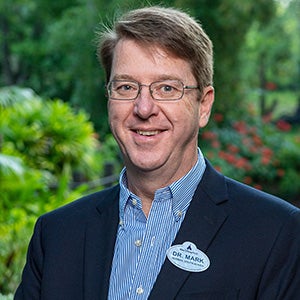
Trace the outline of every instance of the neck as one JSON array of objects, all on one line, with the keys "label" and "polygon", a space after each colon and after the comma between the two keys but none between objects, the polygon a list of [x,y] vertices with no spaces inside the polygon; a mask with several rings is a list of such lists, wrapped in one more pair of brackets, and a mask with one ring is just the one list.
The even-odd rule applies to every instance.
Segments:
[{"label": "neck", "polygon": [[159,189],[165,187],[180,179],[190,171],[195,164],[197,160],[197,154],[196,156],[189,164],[185,163],[183,168],[182,164],[172,169],[168,169],[164,170],[160,169],[149,171],[127,166],[126,172],[128,185],[129,190],[139,197],[141,199],[143,211],[146,216],[148,216],[151,208],[155,193]]},{"label": "neck", "polygon": [[[157,178],[156,177],[146,173],[142,174],[140,174],[144,172],[131,172],[127,169],[126,171],[127,173],[128,189],[140,198],[142,203],[142,207],[143,211],[146,216],[146,218],[149,214],[154,197],[156,190],[165,186],[162,182],[157,182]],[[134,174],[133,176],[131,175]]]}]

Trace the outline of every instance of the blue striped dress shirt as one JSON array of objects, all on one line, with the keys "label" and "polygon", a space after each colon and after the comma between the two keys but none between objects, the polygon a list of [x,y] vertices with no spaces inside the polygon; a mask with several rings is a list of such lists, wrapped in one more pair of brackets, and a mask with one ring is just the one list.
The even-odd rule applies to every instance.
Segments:
[{"label": "blue striped dress shirt", "polygon": [[163,264],[166,257],[167,250],[172,244],[181,225],[198,184],[201,179],[205,169],[205,161],[199,148],[198,151],[198,160],[194,167],[182,178],[168,186],[160,189],[156,191],[148,218],[143,214],[141,199],[129,191],[127,187],[126,171],[125,167],[120,174],[120,203],[119,214],[120,222],[116,242],[110,278],[109,294],[108,299],[113,300],[143,300],[147,299]]}]

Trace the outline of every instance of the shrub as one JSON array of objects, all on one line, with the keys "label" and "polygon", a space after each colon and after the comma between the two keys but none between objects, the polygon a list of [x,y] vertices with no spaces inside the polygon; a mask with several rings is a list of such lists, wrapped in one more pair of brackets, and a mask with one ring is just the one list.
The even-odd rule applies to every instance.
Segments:
[{"label": "shrub", "polygon": [[232,120],[230,123],[224,124],[222,115],[218,114],[214,116],[215,123],[206,130],[201,133],[199,142],[201,147],[206,155],[212,162],[214,166],[228,176],[257,188],[277,195],[291,201],[295,201],[300,194],[300,187],[298,183],[300,180],[300,158],[299,154],[300,142],[297,134],[287,134],[284,126],[284,132],[271,123],[265,123],[258,118],[249,115],[245,121]]},{"label": "shrub", "polygon": [[101,151],[101,146],[94,131],[93,127],[86,114],[82,111],[76,112],[69,106],[60,100],[43,100],[30,90],[13,87],[0,89],[0,179],[1,183],[0,190],[0,293],[6,294],[14,291],[20,279],[20,274],[25,261],[25,254],[36,218],[41,214],[73,200],[88,192],[88,185],[84,184],[78,185],[73,189],[71,184],[75,174],[79,174],[80,181],[93,180],[100,177],[106,157]]},{"label": "shrub", "polygon": [[4,295],[0,294],[0,300],[13,300],[13,295],[12,294],[6,295]]}]

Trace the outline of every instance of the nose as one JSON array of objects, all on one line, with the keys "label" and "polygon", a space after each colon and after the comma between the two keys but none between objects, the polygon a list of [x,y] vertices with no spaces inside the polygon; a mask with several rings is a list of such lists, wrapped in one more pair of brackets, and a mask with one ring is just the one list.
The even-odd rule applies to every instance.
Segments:
[{"label": "nose", "polygon": [[137,98],[135,99],[134,108],[134,114],[136,115],[142,119],[148,119],[150,116],[155,115],[158,113],[159,109],[158,104],[157,106],[156,100],[153,99],[151,95],[150,90],[148,85],[141,85],[140,87],[140,91]]}]

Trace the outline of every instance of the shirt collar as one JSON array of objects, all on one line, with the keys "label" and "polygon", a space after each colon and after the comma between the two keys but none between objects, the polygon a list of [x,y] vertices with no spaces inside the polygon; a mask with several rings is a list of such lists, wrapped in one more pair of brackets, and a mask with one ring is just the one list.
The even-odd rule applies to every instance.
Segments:
[{"label": "shirt collar", "polygon": [[[171,193],[172,201],[172,210],[174,215],[176,219],[181,217],[181,215],[185,213],[191,201],[197,187],[202,177],[206,167],[204,157],[199,147],[198,150],[198,158],[196,163],[190,171],[185,175],[183,177],[164,188],[157,190],[155,194],[160,193],[167,192]],[[129,199],[132,198],[138,199],[138,197],[129,190],[127,181],[126,172],[126,168],[124,167],[120,174],[120,199],[119,214],[120,220],[123,220],[126,205]]]}]

